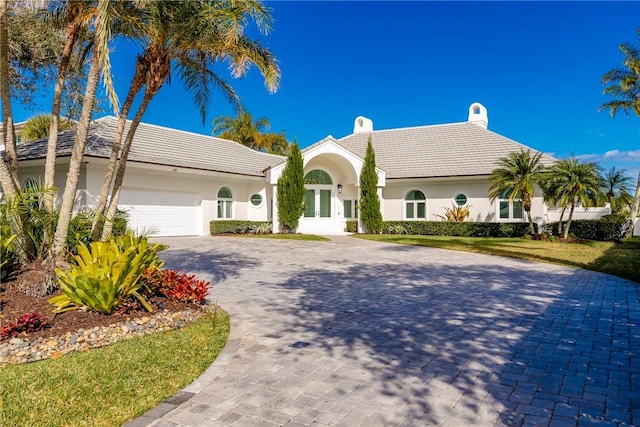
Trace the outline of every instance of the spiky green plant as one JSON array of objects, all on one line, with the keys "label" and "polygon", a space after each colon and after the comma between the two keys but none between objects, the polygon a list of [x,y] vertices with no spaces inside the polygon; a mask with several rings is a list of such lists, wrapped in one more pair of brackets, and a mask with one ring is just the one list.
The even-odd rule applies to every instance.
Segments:
[{"label": "spiky green plant", "polygon": [[459,206],[459,205],[452,203],[452,207],[446,207],[444,215],[436,215],[436,217],[440,218],[445,221],[450,222],[463,222],[469,217],[470,213],[470,205]]},{"label": "spiky green plant", "polygon": [[60,313],[82,307],[105,314],[110,314],[121,304],[128,299],[135,298],[149,311],[154,311],[139,290],[145,285],[139,279],[143,272],[148,269],[161,268],[163,264],[157,254],[160,245],[149,245],[147,238],[126,235],[106,242],[94,242],[88,247],[82,243],[77,248],[78,255],[73,258],[72,267],[69,271],[56,270],[62,292],[61,295],[53,297],[48,301],[55,306],[54,313]]}]

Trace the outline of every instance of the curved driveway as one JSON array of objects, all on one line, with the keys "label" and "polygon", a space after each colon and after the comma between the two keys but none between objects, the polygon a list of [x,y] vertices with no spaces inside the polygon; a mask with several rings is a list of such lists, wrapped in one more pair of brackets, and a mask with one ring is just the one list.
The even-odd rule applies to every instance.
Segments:
[{"label": "curved driveway", "polygon": [[163,254],[168,266],[197,274],[213,283],[212,297],[232,314],[232,335],[227,348],[210,370],[186,390],[197,394],[183,404],[156,408],[161,413],[176,407],[153,424],[159,426],[257,426],[290,425],[391,426],[464,425],[607,426],[640,424],[640,286],[623,279],[579,269],[476,254],[379,243],[338,236],[331,243],[225,237],[163,239],[171,248]]}]

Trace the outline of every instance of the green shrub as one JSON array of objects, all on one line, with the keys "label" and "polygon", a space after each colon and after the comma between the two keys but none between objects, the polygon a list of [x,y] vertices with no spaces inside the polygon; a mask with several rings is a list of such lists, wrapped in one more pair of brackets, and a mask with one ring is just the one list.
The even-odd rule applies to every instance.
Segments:
[{"label": "green shrub", "polygon": [[263,234],[270,233],[272,228],[272,223],[269,221],[254,221],[232,220],[218,220],[210,222],[210,231],[212,235],[221,234]]},{"label": "green shrub", "polygon": [[357,233],[357,220],[350,220],[346,221],[346,231],[350,233]]},{"label": "green shrub", "polygon": [[5,235],[5,233],[0,233],[0,280],[2,280],[10,274],[14,267],[16,259],[16,256],[13,250],[13,241],[17,235]]},{"label": "green shrub", "polygon": [[[584,239],[602,241],[619,241],[624,238],[632,225],[630,219],[623,214],[607,214],[598,219],[588,220],[572,220],[570,229],[570,233],[580,238]],[[554,235],[558,235],[558,222],[554,222],[543,225],[545,231]],[[566,221],[563,221],[563,230],[566,225]]]},{"label": "green shrub", "polygon": [[138,279],[146,269],[160,268],[163,263],[159,258],[157,254],[158,245],[149,245],[147,238],[126,235],[106,242],[94,242],[88,247],[81,242],[77,250],[78,254],[72,259],[72,267],[69,271],[55,270],[63,294],[52,298],[48,301],[55,306],[54,312],[58,313],[82,307],[105,314],[110,314],[122,303],[135,296],[148,311],[153,310],[139,291],[144,284]]},{"label": "green shrub", "polygon": [[385,221],[383,224],[383,233],[388,234],[429,235],[446,236],[477,237],[523,237],[529,230],[529,225],[526,223],[499,223],[477,222],[455,222],[433,221]]}]

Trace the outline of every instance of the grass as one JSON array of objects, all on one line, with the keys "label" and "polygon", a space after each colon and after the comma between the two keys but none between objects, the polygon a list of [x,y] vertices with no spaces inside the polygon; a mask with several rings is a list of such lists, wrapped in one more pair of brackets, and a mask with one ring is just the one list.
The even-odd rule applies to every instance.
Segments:
[{"label": "grass", "polygon": [[326,237],[312,234],[284,234],[280,233],[268,234],[258,234],[249,233],[245,234],[229,234],[226,236],[232,236],[252,238],[274,239],[283,240],[313,241],[328,241],[332,240]]},{"label": "grass", "polygon": [[463,237],[408,235],[357,235],[357,237],[377,241],[424,246],[446,249],[472,252],[518,258],[573,266],[602,272],[614,275],[640,283],[640,237],[627,238],[623,243],[589,241],[583,244],[528,240],[523,238],[485,238]]},{"label": "grass", "polygon": [[209,314],[180,330],[134,338],[98,349],[79,353],[71,353],[61,358],[20,365],[8,365],[0,369],[0,425],[59,426],[83,425],[100,426],[119,426],[151,409],[189,384],[208,367],[224,347],[229,333],[229,320],[227,315],[219,311],[216,318]]}]

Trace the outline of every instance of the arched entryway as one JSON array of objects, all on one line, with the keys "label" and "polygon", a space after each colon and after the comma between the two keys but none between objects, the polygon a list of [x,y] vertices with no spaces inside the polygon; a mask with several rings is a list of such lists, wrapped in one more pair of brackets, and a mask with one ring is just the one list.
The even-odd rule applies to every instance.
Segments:
[{"label": "arched entryway", "polygon": [[300,232],[319,233],[328,233],[332,234],[338,231],[336,228],[336,222],[341,213],[336,209],[338,202],[335,189],[336,187],[335,179],[325,170],[317,168],[311,170],[305,174],[305,196],[304,205],[305,209],[299,225]]}]

